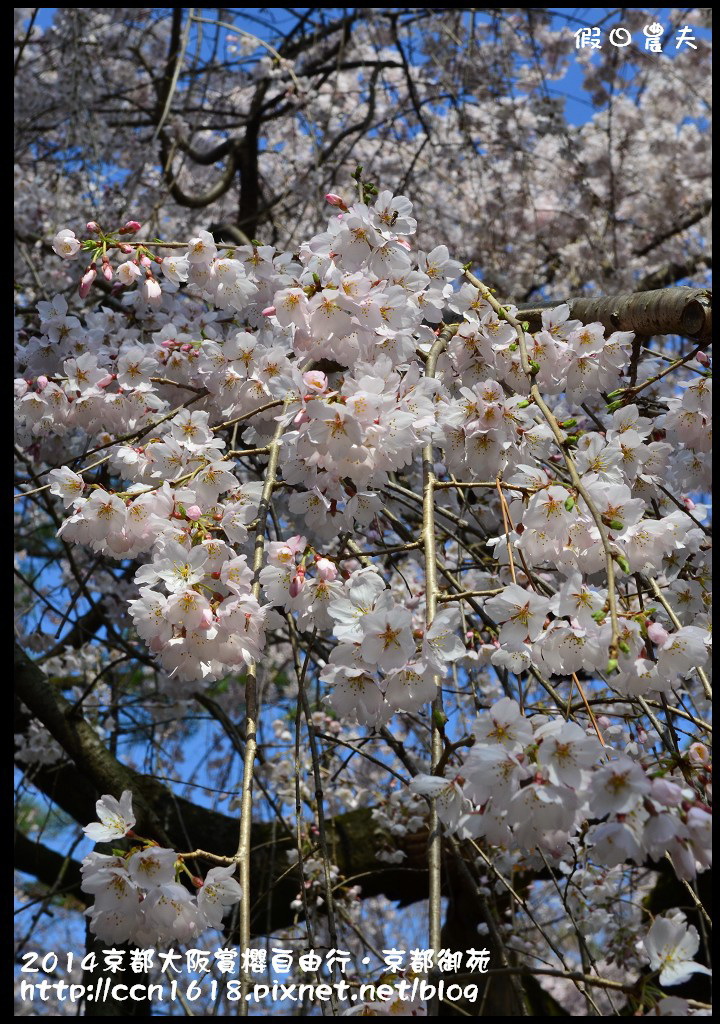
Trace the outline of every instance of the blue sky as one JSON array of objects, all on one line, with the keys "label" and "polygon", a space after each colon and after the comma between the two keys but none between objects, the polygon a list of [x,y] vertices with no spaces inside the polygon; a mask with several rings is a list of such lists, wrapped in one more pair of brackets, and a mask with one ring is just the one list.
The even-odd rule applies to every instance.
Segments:
[{"label": "blue sky", "polygon": [[[581,28],[598,26],[601,30],[601,43],[606,50],[609,46],[608,33],[611,28],[623,25],[623,17],[641,9],[575,8],[548,8],[555,16],[553,27],[565,27],[569,33]],[[566,117],[571,124],[584,124],[592,114],[593,108],[583,91],[581,63],[571,61],[569,70],[565,78],[558,83],[551,84],[550,93],[564,97]],[[234,22],[239,27],[260,37],[269,39],[269,33],[264,30],[263,23],[254,16],[268,12],[267,8],[242,8],[243,14],[235,17]],[[670,33],[671,14],[679,9],[659,8],[651,10],[651,17],[661,23],[666,31],[663,52],[671,58],[677,53],[674,33]],[[35,21],[43,30],[52,24],[56,8],[40,8]],[[645,39],[641,31],[635,31],[632,36],[632,48],[644,49]],[[693,31],[697,38],[707,40],[711,38],[711,30],[693,27]],[[677,20],[677,24],[693,24],[690,19],[683,19],[681,15]],[[293,9],[299,15],[304,9]],[[215,11],[208,11],[209,16],[213,16]]]}]

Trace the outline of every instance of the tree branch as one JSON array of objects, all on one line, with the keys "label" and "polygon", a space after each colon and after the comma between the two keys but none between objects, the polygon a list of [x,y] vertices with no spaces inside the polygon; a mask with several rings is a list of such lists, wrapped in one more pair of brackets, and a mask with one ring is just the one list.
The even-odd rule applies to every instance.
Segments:
[{"label": "tree branch", "polygon": [[669,239],[679,234],[688,228],[693,226],[709,214],[712,208],[712,203],[711,199],[707,199],[698,207],[669,229],[657,235],[649,242],[643,246],[633,250],[633,255],[639,257],[645,256],[658,246]]},{"label": "tree branch", "polygon": [[[585,323],[599,322],[608,330],[632,331],[646,336],[676,334],[701,342],[709,341],[711,336],[711,290],[677,286],[671,288],[650,290],[597,298],[567,298],[571,316]],[[518,307],[521,319],[529,323],[531,332],[540,331],[542,311],[557,306],[560,300]]]},{"label": "tree branch", "polygon": [[708,255],[698,254],[689,257],[683,262],[668,261],[641,279],[637,286],[639,292],[669,287],[675,285],[677,281],[691,277],[701,268],[712,269],[712,257]]}]

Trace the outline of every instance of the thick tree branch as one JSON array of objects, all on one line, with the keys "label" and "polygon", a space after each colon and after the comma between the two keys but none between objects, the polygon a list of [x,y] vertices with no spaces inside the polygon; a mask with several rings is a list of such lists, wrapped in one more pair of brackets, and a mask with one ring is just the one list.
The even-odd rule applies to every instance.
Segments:
[{"label": "thick tree branch", "polygon": [[712,208],[712,203],[711,199],[707,199],[695,209],[669,229],[656,235],[651,241],[633,251],[633,255],[640,257],[645,256],[658,246],[669,239],[672,238],[688,228],[693,226],[709,214]]},{"label": "thick tree branch", "polygon": [[227,138],[213,148],[205,152],[194,149],[191,144],[180,136],[175,139],[177,147],[183,152],[191,158],[194,163],[205,166],[209,166],[231,155],[236,146],[240,145],[241,139],[234,137]]},{"label": "thick tree branch", "polygon": [[[711,290],[679,286],[674,287],[596,298],[567,298],[571,315],[584,323],[599,322],[608,330],[632,331],[645,336],[676,334],[701,342],[708,342],[711,337]],[[529,323],[531,332],[541,329],[542,310],[557,307],[559,300],[519,307],[521,318]]]},{"label": "thick tree branch", "polygon": [[[222,856],[234,856],[237,844],[237,819],[196,805],[174,794],[151,776],[143,775],[117,761],[82,717],[71,714],[72,705],[54,690],[44,672],[17,646],[15,667],[17,695],[66,750],[74,763],[35,767],[31,781],[81,825],[95,819],[95,800],[104,792],[119,797],[124,789],[132,790],[138,832],[179,851],[207,847],[208,837],[212,837],[212,852]],[[371,808],[362,808],[339,816],[328,823],[328,843],[344,877],[358,880],[366,897],[382,893],[390,899],[409,904],[427,895],[426,833],[407,837],[400,847],[407,855],[403,867],[384,866],[376,859],[383,842],[374,825]],[[254,934],[264,934],[268,927],[267,898],[272,891],[270,930],[288,926],[295,917],[290,905],[301,885],[295,872],[290,872],[283,851],[292,847],[289,837],[274,838],[272,824],[255,823],[251,835],[251,872],[255,897],[251,927]],[[270,858],[268,849],[275,843],[276,855]]]},{"label": "thick tree branch", "polygon": [[161,160],[165,179],[171,196],[180,205],[194,209],[204,208],[223,196],[231,187],[237,167],[236,150],[231,150],[226,168],[217,183],[202,195],[192,196],[182,190],[175,177],[172,167],[173,148],[168,141],[166,136],[162,132],[161,137]]},{"label": "thick tree branch", "polygon": [[81,647],[92,639],[99,628],[105,624],[105,616],[102,606],[103,602],[99,601],[77,619],[67,634],[53,647],[42,656],[44,660],[61,655],[69,647],[76,649]]},{"label": "thick tree branch", "polygon": [[654,271],[649,273],[641,279],[637,286],[639,292],[669,287],[675,285],[677,281],[691,277],[701,268],[708,270],[712,269],[712,257],[708,255],[698,254],[688,257],[684,262],[669,261],[664,263]]},{"label": "thick tree branch", "polygon": [[70,895],[86,906],[94,899],[80,890],[81,876],[80,865],[78,861],[60,854],[40,843],[32,840],[16,828],[14,839],[14,866],[20,872],[31,875],[50,888],[66,896]]}]

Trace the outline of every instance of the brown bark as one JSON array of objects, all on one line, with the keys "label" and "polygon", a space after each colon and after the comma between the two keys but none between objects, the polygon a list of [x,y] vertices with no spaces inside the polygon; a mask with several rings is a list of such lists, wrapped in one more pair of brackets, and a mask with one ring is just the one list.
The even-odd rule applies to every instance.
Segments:
[{"label": "brown bark", "polygon": [[[600,322],[609,331],[628,331],[647,336],[677,334],[702,343],[709,342],[711,337],[711,290],[677,286],[668,288],[596,298],[571,298],[566,300],[570,308],[571,316],[585,323]],[[560,300],[520,307],[520,319],[529,322],[531,332],[540,330],[542,311],[557,306]]]}]

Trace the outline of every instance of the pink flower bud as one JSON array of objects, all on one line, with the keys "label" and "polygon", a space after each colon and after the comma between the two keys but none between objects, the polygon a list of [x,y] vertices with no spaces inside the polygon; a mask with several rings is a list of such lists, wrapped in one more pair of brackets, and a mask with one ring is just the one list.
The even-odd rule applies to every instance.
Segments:
[{"label": "pink flower bud", "polygon": [[686,496],[683,499],[683,503],[688,511],[692,511],[696,506],[693,500],[690,497]]},{"label": "pink flower bud", "polygon": [[699,351],[696,355],[696,360],[702,365],[706,367],[710,365],[710,359],[708,355],[705,351]]},{"label": "pink flower bud", "polygon": [[48,380],[47,376],[43,375],[39,375],[36,380],[37,390],[39,392],[43,391],[48,384]]},{"label": "pink flower bud", "polygon": [[325,195],[326,201],[332,205],[338,207],[344,211],[348,211],[348,207],[344,200],[338,195],[333,193],[329,193]]},{"label": "pink flower bud", "polygon": [[142,293],[143,297],[148,304],[156,308],[161,305],[162,297],[162,292],[159,283],[149,273],[142,285]]},{"label": "pink flower bud", "polygon": [[100,234],[101,230],[96,221],[91,221],[86,224],[86,230],[91,233]]},{"label": "pink flower bud", "polygon": [[213,615],[211,609],[207,608],[203,610],[202,617],[199,624],[198,623],[198,628],[204,630],[208,630],[212,627],[213,623]]},{"label": "pink flower bud", "polygon": [[662,778],[657,778],[652,780],[651,787],[651,795],[654,800],[666,807],[679,806],[682,800],[682,788],[675,783],[669,780]]},{"label": "pink flower bud", "polygon": [[198,520],[202,516],[202,512],[201,508],[197,505],[190,505],[186,510],[186,517],[193,522]]},{"label": "pink flower bud", "polygon": [[119,234],[133,234],[140,230],[141,226],[142,226],[139,222],[134,220],[130,220],[119,230]]},{"label": "pink flower bud", "polygon": [[116,374],[109,373],[98,381],[96,386],[100,388],[104,388],[111,384],[116,377]]},{"label": "pink flower bud", "polygon": [[125,243],[119,245],[120,251],[124,254],[131,254],[133,251],[133,247]]},{"label": "pink flower bud", "polygon": [[299,426],[306,422],[309,422],[309,417],[305,409],[303,407],[296,415],[293,420],[293,424],[296,426]]},{"label": "pink flower bud", "polygon": [[113,275],[113,271],[111,266],[108,261],[103,261],[102,272],[103,276],[106,281],[111,282]]},{"label": "pink flower bud", "polygon": [[87,296],[94,281],[97,275],[96,264],[92,263],[88,268],[83,277],[80,283],[78,291],[81,298],[83,298]]},{"label": "pink flower bud", "polygon": [[152,262],[147,255],[144,254],[139,257],[139,263],[146,268],[150,268],[152,266]]},{"label": "pink flower bud", "polygon": [[326,581],[333,581],[337,578],[338,572],[336,564],[328,558],[321,557],[316,560],[316,567],[319,577]]},{"label": "pink flower bud", "polygon": [[662,647],[669,638],[669,634],[659,623],[653,622],[648,624],[647,629],[647,633],[650,640],[655,644]]},{"label": "pink flower bud", "polygon": [[268,317],[276,314],[276,308],[273,306],[269,306],[262,310],[262,315]]},{"label": "pink flower bud", "polygon": [[303,569],[302,573],[299,568],[292,580],[289,589],[289,596],[293,598],[298,596],[305,582],[305,574]]},{"label": "pink flower bud", "polygon": [[396,243],[404,248],[408,251],[412,251],[411,246],[405,239],[397,238]]}]

